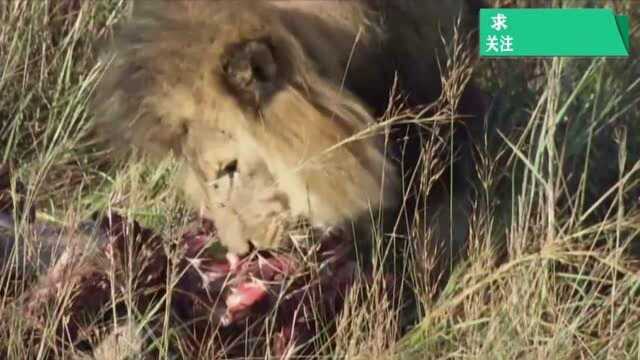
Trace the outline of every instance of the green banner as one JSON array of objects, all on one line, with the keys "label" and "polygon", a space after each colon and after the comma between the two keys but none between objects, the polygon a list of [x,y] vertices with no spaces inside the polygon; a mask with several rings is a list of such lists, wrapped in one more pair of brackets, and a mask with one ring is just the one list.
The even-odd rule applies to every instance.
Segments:
[{"label": "green banner", "polygon": [[481,9],[480,14],[479,48],[481,57],[532,57],[555,56],[571,57],[612,56],[616,57],[629,56],[630,52],[629,33],[629,16],[617,16],[609,9],[505,9]]}]

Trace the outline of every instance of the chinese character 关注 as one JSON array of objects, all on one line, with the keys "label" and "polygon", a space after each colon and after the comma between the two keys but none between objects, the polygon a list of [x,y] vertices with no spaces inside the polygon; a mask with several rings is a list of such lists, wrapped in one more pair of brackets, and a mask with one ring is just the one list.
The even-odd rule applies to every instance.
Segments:
[{"label": "chinese character \u5173\u6ce8", "polygon": [[508,35],[504,35],[500,37],[500,51],[503,52],[513,52],[513,37]]},{"label": "chinese character \u5173\u6ce8", "polygon": [[492,52],[490,51],[498,52],[499,50],[498,43],[498,39],[496,35],[489,35],[487,38],[487,43],[486,41],[487,47],[487,52]]},{"label": "chinese character \u5173\u6ce8", "polygon": [[500,31],[508,28],[507,23],[507,16],[501,13],[499,13],[492,17],[491,16],[492,22],[491,28],[497,31]]}]

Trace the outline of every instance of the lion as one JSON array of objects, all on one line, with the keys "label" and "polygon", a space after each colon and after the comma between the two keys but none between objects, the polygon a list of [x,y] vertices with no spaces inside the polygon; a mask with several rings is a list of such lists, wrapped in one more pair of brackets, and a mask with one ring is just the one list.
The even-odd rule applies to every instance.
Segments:
[{"label": "lion", "polygon": [[189,160],[180,171],[182,187],[187,200],[201,212],[204,217],[213,219],[221,225],[217,230],[217,235],[225,246],[233,253],[242,254],[248,252],[250,243],[258,244],[263,248],[270,248],[278,246],[289,226],[295,224],[286,193],[280,190],[266,163],[258,154],[257,148],[250,146],[250,141],[241,141],[222,129],[215,130],[200,130],[189,136],[197,136],[201,139],[191,139],[183,152]]},{"label": "lion", "polygon": [[[121,25],[102,58],[107,67],[93,98],[93,112],[100,133],[120,148],[136,147],[153,157],[163,157],[173,152],[185,165],[182,187],[193,205],[219,224],[221,241],[234,252],[243,253],[251,247],[280,246],[279,235],[259,236],[264,233],[281,234],[289,218],[305,217],[312,226],[328,229],[356,224],[356,228],[369,228],[373,218],[384,216],[394,219],[380,222],[399,224],[398,215],[407,211],[407,199],[419,197],[407,190],[408,179],[419,162],[423,139],[418,132],[404,126],[382,126],[375,131],[376,118],[384,113],[390,101],[390,91],[397,83],[409,105],[429,104],[441,95],[441,81],[438,63],[444,53],[442,39],[451,37],[458,18],[463,29],[472,29],[474,21],[472,1],[407,0],[403,1],[364,0],[348,1],[196,1],[136,1],[131,17]],[[464,213],[459,209],[450,209],[446,188],[436,202],[437,214]],[[450,216],[433,215],[436,226],[451,234]]]}]

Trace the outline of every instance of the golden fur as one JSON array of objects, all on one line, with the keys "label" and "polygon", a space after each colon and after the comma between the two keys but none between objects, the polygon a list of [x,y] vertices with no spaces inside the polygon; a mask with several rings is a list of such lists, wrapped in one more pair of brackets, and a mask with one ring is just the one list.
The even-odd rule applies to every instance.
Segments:
[{"label": "golden fur", "polygon": [[469,10],[464,0],[260,1],[240,0],[236,1],[142,1],[135,3],[132,17],[120,28],[103,60],[109,65],[95,95],[94,111],[100,131],[119,146],[131,144],[161,158],[170,150],[185,160],[184,189],[192,203],[220,224],[222,240],[237,253],[248,250],[248,240],[259,246],[273,243],[273,239],[259,239],[264,229],[281,224],[281,218],[303,216],[316,226],[336,226],[387,210],[397,209],[402,200],[400,163],[387,160],[384,135],[352,137],[371,125],[387,106],[389,92],[396,76],[410,103],[421,104],[436,98],[440,91],[440,79],[436,64],[436,53],[442,54],[441,36],[450,37],[458,14],[468,23]]},{"label": "golden fur", "polygon": [[215,219],[218,224],[218,236],[232,252],[243,253],[249,250],[249,241],[264,247],[278,246],[292,217],[287,195],[280,190],[262,158],[258,156],[258,150],[247,141],[240,142],[230,134],[223,131],[199,131],[189,135],[188,148],[185,152],[189,158],[181,171],[183,191],[190,203],[199,208],[205,217]]}]

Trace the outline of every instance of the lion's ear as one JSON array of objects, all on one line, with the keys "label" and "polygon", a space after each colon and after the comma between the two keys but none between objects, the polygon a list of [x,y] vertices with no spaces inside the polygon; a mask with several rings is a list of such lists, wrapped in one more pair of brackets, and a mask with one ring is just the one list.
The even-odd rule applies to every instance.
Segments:
[{"label": "lion's ear", "polygon": [[260,40],[255,40],[235,45],[228,50],[227,55],[222,64],[225,78],[228,84],[236,95],[243,101],[249,101],[251,105],[258,106],[264,102],[277,88],[279,81],[279,70],[274,51],[271,45],[268,41]]}]

